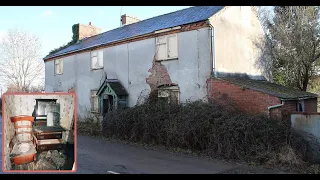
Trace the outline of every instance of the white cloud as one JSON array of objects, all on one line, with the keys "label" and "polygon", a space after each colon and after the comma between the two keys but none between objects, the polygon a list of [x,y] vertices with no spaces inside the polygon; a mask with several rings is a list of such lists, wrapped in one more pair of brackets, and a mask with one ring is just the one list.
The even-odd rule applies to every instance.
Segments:
[{"label": "white cloud", "polygon": [[40,15],[41,17],[45,17],[53,15],[53,12],[50,10],[47,10],[43,11]]}]

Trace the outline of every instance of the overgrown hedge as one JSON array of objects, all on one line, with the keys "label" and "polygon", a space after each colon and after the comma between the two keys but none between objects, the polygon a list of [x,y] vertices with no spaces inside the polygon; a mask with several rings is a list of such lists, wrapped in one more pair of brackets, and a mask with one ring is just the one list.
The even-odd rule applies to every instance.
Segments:
[{"label": "overgrown hedge", "polygon": [[234,159],[243,160],[251,162],[264,163],[273,159],[286,147],[290,146],[294,151],[295,155],[303,157],[305,152],[305,142],[290,130],[290,125],[288,122],[270,118],[263,116],[249,116],[241,113],[232,106],[221,105],[216,102],[206,103],[199,101],[183,105],[162,103],[163,102],[150,102],[131,108],[124,110],[115,111],[106,116],[103,122],[103,131],[104,135],[127,141],[136,142],[159,145],[163,145],[169,147],[179,148],[204,152],[212,156],[217,156],[229,159]]},{"label": "overgrown hedge", "polygon": [[[306,149],[307,145],[303,138],[291,130],[289,121],[277,119],[271,119],[263,115],[257,116],[250,116],[242,113],[229,103],[221,104],[217,102],[202,102],[200,101],[183,104],[170,104],[161,102],[149,101],[144,104],[123,110],[119,110],[108,114],[104,119],[102,123],[102,133],[95,123],[89,122],[81,124],[79,131],[97,135],[99,134],[121,140],[152,145],[162,145],[168,147],[189,150],[204,153],[210,156],[243,161],[253,163],[273,166],[282,164],[286,167],[293,167],[297,169],[306,165]],[[316,170],[320,169],[318,165]]]}]

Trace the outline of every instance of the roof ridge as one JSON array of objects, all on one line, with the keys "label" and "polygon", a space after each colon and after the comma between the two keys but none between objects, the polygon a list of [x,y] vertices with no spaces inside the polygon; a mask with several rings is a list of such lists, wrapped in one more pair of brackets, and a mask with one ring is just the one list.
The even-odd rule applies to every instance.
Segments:
[{"label": "roof ridge", "polygon": [[144,21],[148,20],[162,16],[174,13],[184,10],[195,7],[196,7],[198,6],[194,6],[190,7],[187,8],[183,9],[182,9],[175,11],[160,15],[151,17],[146,19],[135,22],[124,26],[120,26],[120,27],[109,30],[102,33],[97,34],[89,37],[85,39],[91,39],[89,38],[93,37],[104,34],[105,33],[118,29],[120,29],[126,26],[127,27],[131,26],[131,25],[140,23]]}]

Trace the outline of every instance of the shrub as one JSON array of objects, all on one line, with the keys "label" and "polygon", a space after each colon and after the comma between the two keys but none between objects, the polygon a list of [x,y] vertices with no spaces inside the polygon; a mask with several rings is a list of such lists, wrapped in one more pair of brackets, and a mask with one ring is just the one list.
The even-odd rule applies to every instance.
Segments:
[{"label": "shrub", "polygon": [[[242,113],[235,108],[232,104],[228,103],[221,104],[217,102],[205,102],[199,101],[183,104],[170,104],[159,101],[147,101],[147,103],[124,110],[114,111],[106,115],[102,123],[104,135],[123,140],[142,143],[161,145],[168,147],[179,148],[203,152],[211,156],[232,159],[243,160],[248,162],[265,163],[271,160],[275,162],[284,162],[287,157],[277,155],[285,150],[299,158],[304,157],[305,151],[305,143],[295,134],[290,129],[290,123],[277,119],[271,119],[263,115],[251,116]],[[290,164],[298,162],[295,158],[288,160]],[[290,150],[283,147],[290,147]]]},{"label": "shrub", "polygon": [[[98,118],[91,117],[87,117],[83,119],[81,120],[83,121],[78,121],[77,124],[77,133],[80,134],[84,135],[97,136],[101,135],[101,126],[99,120],[96,119]],[[82,118],[76,118],[79,120]]]}]

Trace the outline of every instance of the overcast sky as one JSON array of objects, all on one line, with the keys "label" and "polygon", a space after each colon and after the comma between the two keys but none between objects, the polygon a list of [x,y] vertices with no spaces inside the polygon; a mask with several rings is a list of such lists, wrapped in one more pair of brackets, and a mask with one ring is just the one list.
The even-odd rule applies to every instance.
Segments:
[{"label": "overcast sky", "polygon": [[142,20],[163,14],[190,7],[191,6],[115,6],[59,6],[54,6],[50,7],[42,6],[19,6],[10,7],[0,7],[0,40],[7,30],[13,28],[21,28],[30,32],[36,35],[41,39],[43,47],[42,52],[43,57],[47,55],[50,51],[67,43],[72,39],[72,25],[78,23],[85,24],[89,24],[89,22],[105,31],[120,27],[120,15],[125,14],[135,16]]}]

